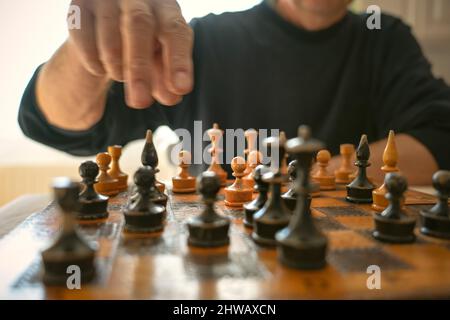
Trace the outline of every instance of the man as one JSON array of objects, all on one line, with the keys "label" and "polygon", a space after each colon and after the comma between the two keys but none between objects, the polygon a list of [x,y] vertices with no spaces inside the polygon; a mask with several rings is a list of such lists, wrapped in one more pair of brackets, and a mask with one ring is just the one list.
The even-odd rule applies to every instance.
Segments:
[{"label": "man", "polygon": [[[443,119],[450,119],[450,89],[444,82],[433,77],[429,65],[409,28],[396,18],[386,15],[381,17],[381,30],[369,30],[366,25],[367,16],[353,14],[347,10],[348,0],[268,0],[245,12],[210,15],[187,25],[175,0],[73,0],[82,9],[81,30],[70,30],[70,37],[47,63],[38,69],[25,92],[19,115],[19,122],[25,134],[38,141],[76,155],[89,155],[104,150],[111,144],[125,144],[134,139],[142,138],[146,129],[168,124],[173,128],[186,128],[193,131],[193,122],[200,119],[207,128],[217,121],[223,128],[279,128],[286,131],[288,137],[294,136],[299,124],[310,124],[314,135],[325,142],[332,153],[337,154],[341,143],[358,143],[361,134],[367,133],[371,143],[373,176],[381,179],[382,154],[389,128],[396,131],[402,171],[412,184],[429,184],[433,171],[450,168],[450,122]],[[336,156],[331,162],[334,168],[339,160]]]}]

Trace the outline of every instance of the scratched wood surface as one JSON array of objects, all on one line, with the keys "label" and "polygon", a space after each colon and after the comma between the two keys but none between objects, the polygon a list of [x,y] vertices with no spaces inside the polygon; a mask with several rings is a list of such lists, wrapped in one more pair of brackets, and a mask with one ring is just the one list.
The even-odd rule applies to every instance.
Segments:
[{"label": "scratched wood surface", "polygon": [[[218,211],[232,219],[230,246],[216,249],[199,249],[186,246],[187,234],[185,220],[199,213],[202,207],[199,195],[174,195],[169,192],[168,215],[164,232],[157,235],[132,235],[124,233],[122,209],[127,202],[128,194],[124,193],[112,199],[109,206],[110,215],[107,220],[79,224],[79,228],[84,237],[98,247],[97,259],[98,275],[94,282],[77,290],[43,286],[40,280],[41,272],[40,251],[51,243],[58,230],[58,211],[52,203],[42,211],[34,214],[12,232],[0,241],[0,298],[7,299],[299,299],[410,298],[450,297],[450,241],[429,238],[418,233],[416,243],[404,245],[389,245],[378,242],[371,237],[374,213],[368,205],[353,205],[344,200],[345,192],[342,188],[336,191],[326,192],[312,202],[313,214],[319,227],[325,232],[329,239],[328,264],[325,269],[317,271],[302,271],[285,268],[277,260],[276,250],[259,247],[250,238],[251,231],[245,228],[242,223],[243,212],[226,208],[221,199],[217,204]],[[435,200],[432,196],[409,190],[406,201],[409,214],[416,215],[419,210],[430,206]],[[368,265],[378,265],[381,269],[381,290],[369,290],[366,285],[368,276],[366,272]]]}]

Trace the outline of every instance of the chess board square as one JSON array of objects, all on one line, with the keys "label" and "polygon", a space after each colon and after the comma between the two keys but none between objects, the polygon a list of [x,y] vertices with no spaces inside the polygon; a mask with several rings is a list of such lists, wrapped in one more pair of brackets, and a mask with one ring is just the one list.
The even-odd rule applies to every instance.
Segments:
[{"label": "chess board square", "polygon": [[352,230],[335,230],[327,233],[329,241],[329,246],[331,251],[347,249],[354,248],[360,249],[365,248],[371,248],[376,246],[375,242]]},{"label": "chess board square", "polygon": [[373,229],[374,227],[374,222],[372,216],[336,216],[335,219],[343,225],[351,229],[360,230],[369,229]]},{"label": "chess board square", "polygon": [[376,265],[380,267],[382,271],[401,270],[411,269],[411,266],[405,262],[387,253],[381,247],[373,247],[369,248],[347,249],[331,251],[329,254],[328,259],[329,263],[337,268],[340,272],[366,272],[368,266],[372,265]]},{"label": "chess board square", "polygon": [[314,220],[319,230],[327,231],[336,230],[344,230],[347,228],[334,219],[329,217],[319,217]]},{"label": "chess board square", "polygon": [[337,206],[335,207],[316,207],[315,209],[320,211],[330,216],[371,216],[370,214],[363,210],[355,206]]}]

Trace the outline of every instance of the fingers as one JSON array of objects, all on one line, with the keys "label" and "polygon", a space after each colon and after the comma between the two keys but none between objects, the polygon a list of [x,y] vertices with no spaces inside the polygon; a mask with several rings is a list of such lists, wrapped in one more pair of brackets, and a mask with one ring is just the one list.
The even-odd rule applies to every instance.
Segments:
[{"label": "fingers", "polygon": [[137,108],[144,108],[149,106],[152,102],[152,72],[154,49],[155,29],[156,21],[152,9],[146,0],[119,0],[122,16],[120,29],[123,43],[123,61],[127,104],[132,107]]},{"label": "fingers", "polygon": [[123,71],[122,42],[120,35],[120,10],[118,4],[118,0],[98,0],[95,2],[96,22],[96,31],[97,45],[99,53],[99,57],[101,62],[111,78],[117,81],[123,81],[124,79]]},{"label": "fingers", "polygon": [[186,22],[183,17],[180,8],[175,0],[157,0],[154,7],[158,21],[158,39],[162,45],[163,75],[164,83],[169,91],[178,95],[183,95],[188,93],[192,90],[193,84],[193,64],[192,60],[193,40],[193,31]]},{"label": "fingers", "polygon": [[105,71],[99,57],[96,42],[95,28],[94,17],[89,6],[89,1],[81,0],[75,0],[70,4],[79,6],[81,13],[81,29],[69,29],[70,41],[73,41],[80,57],[82,63],[89,72],[95,75],[104,75]]}]

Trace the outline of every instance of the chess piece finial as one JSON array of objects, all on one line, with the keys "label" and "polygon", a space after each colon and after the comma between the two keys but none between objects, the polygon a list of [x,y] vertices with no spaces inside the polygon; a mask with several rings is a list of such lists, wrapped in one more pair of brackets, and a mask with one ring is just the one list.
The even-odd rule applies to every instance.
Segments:
[{"label": "chess piece finial", "polygon": [[202,247],[215,247],[224,246],[229,244],[229,238],[228,234],[230,225],[229,219],[218,214],[217,213],[214,208],[214,204],[217,199],[217,194],[221,188],[221,183],[215,172],[205,171],[199,176],[197,184],[198,191],[202,196],[205,207],[200,215],[192,218],[188,222],[188,229],[189,231],[188,244],[193,246]]},{"label": "chess piece finial", "polygon": [[246,174],[243,178],[242,177],[244,185],[256,192],[255,186],[254,173],[256,167],[261,164],[262,158],[262,153],[257,150],[253,150],[248,154],[247,161],[247,167],[244,173],[248,172],[250,173]]},{"label": "chess piece finial", "polygon": [[272,167],[275,162],[275,172],[268,172],[263,175],[263,181],[270,185],[270,195],[264,207],[254,214],[254,229],[252,235],[253,240],[260,245],[271,246],[276,246],[275,234],[288,225],[291,215],[289,211],[281,197],[281,188],[287,177],[281,174],[280,169],[280,164],[279,160],[283,158],[285,152],[284,145],[284,141],[278,137],[268,137],[263,143],[267,150],[271,149]]},{"label": "chess piece finial", "polygon": [[347,184],[351,182],[350,176],[353,172],[353,168],[351,163],[352,157],[355,152],[355,148],[353,144],[342,144],[340,146],[341,164],[339,168],[335,172],[336,179],[336,183],[341,184]]},{"label": "chess piece finial", "polygon": [[[154,170],[156,175],[159,171],[158,166],[159,160],[156,148],[153,141],[153,134],[152,130],[148,129],[146,135],[144,147],[141,156],[141,161],[143,166],[151,166]],[[156,185],[160,192],[165,192],[165,184],[157,180],[156,181]]]},{"label": "chess piece finial", "polygon": [[226,171],[222,167],[220,163],[220,156],[218,156],[222,153],[222,149],[219,146],[221,139],[223,135],[223,131],[219,127],[218,123],[214,123],[212,128],[207,131],[207,133],[211,141],[211,146],[208,151],[211,153],[211,162],[209,167],[207,171],[215,172],[219,178],[221,182],[221,186],[226,186],[227,175]]},{"label": "chess piece finial", "polygon": [[118,179],[119,187],[120,191],[126,191],[128,188],[128,175],[122,172],[119,163],[122,153],[122,146],[116,145],[112,146],[108,146],[108,152],[110,155],[112,159],[111,165],[111,169],[107,173],[113,178]]},{"label": "chess piece finial", "polygon": [[387,191],[386,197],[389,201],[388,207],[382,212],[374,216],[375,224],[375,229],[372,236],[381,241],[395,243],[409,243],[415,241],[414,228],[416,223],[416,219],[405,214],[402,208],[402,202],[403,196],[408,187],[406,178],[395,172],[386,174],[384,183]]},{"label": "chess piece finial", "polygon": [[137,188],[137,194],[129,203],[124,211],[125,223],[125,231],[132,233],[148,233],[163,231],[166,211],[164,206],[155,203],[151,198],[151,191],[155,184],[155,173],[152,167],[146,166],[138,169],[134,175],[134,181]]},{"label": "chess piece finial", "polygon": [[334,175],[328,172],[327,168],[331,159],[331,155],[329,151],[324,149],[319,151],[317,155],[317,161],[319,168],[317,172],[313,176],[313,180],[317,182],[319,185],[320,190],[332,190],[336,189],[335,179]]},{"label": "chess piece finial", "polygon": [[258,193],[258,196],[252,201],[244,205],[244,224],[246,227],[253,228],[253,217],[256,212],[263,208],[267,200],[269,187],[268,183],[263,181],[263,175],[270,172],[269,168],[262,165],[258,165],[254,171],[253,178],[255,182],[255,189]]},{"label": "chess piece finial", "polygon": [[[395,135],[393,130],[390,130],[387,143],[383,155],[383,162],[384,164],[381,169],[385,174],[392,172],[398,172],[399,170],[397,166],[398,156],[397,150],[395,142]],[[389,202],[385,196],[387,191],[384,182],[379,188],[375,189],[372,193],[373,201],[372,208],[377,211],[382,211],[388,206]]]},{"label": "chess piece finial", "polygon": [[278,245],[279,259],[285,265],[293,268],[306,269],[318,269],[323,267],[326,263],[327,238],[319,231],[315,225],[310,208],[310,184],[309,179],[312,162],[315,153],[324,148],[323,143],[311,137],[311,130],[306,126],[301,126],[298,131],[299,135],[298,137],[288,140],[286,144],[286,151],[297,160],[297,170],[295,184],[295,191],[297,195],[297,203],[293,213],[293,216],[288,226],[284,228],[276,234],[276,238]]},{"label": "chess piece finial", "polygon": [[372,191],[374,190],[375,186],[371,183],[367,177],[367,167],[370,166],[369,157],[370,159],[370,150],[367,138],[366,134],[362,135],[356,154],[357,159],[355,164],[358,168],[358,173],[354,180],[347,186],[347,195],[346,200],[351,202],[358,203],[372,203]]},{"label": "chess piece finial", "polygon": [[110,196],[116,196],[119,192],[119,181],[108,174],[109,166],[111,162],[112,158],[107,152],[97,154],[96,161],[99,167],[100,173],[98,180],[94,187],[97,192],[103,195]]},{"label": "chess piece finial", "polygon": [[52,246],[42,252],[42,257],[44,269],[43,282],[48,285],[66,286],[67,278],[67,271],[69,266],[74,265],[78,266],[81,271],[81,282],[86,283],[92,280],[95,276],[96,271],[94,263],[95,255],[95,251],[78,233],[76,229],[76,213],[79,209],[79,204],[78,197],[80,190],[79,184],[73,182],[68,178],[56,178],[53,183],[54,197],[62,216],[62,228],[56,240]]},{"label": "chess piece finial", "polygon": [[183,150],[179,154],[179,164],[180,170],[178,175],[172,178],[173,188],[173,192],[178,193],[191,193],[195,192],[196,188],[196,180],[189,172],[189,165],[190,167],[192,157],[190,152]]},{"label": "chess piece finial", "polygon": [[432,178],[433,186],[437,192],[437,202],[433,207],[428,210],[422,210],[420,213],[422,224],[421,232],[426,235],[446,239],[450,239],[450,211],[448,201],[450,194],[450,171],[440,170],[435,173]]},{"label": "chess piece finial", "polygon": [[81,220],[101,219],[108,218],[108,213],[107,208],[109,197],[101,195],[96,192],[93,185],[97,182],[96,178],[99,172],[99,167],[95,162],[91,161],[85,161],[80,165],[79,169],[79,173],[82,178],[82,182],[84,187],[79,196],[80,207],[77,211],[77,218]]},{"label": "chess piece finial", "polygon": [[233,176],[236,178],[234,182],[231,186],[225,188],[225,205],[232,207],[242,208],[244,204],[251,201],[253,193],[253,189],[249,188],[244,184],[242,179],[245,175],[246,163],[243,157],[234,157],[231,162],[231,167],[233,171]]}]

